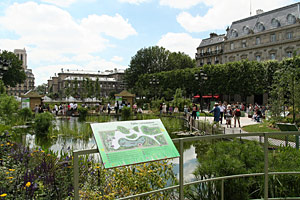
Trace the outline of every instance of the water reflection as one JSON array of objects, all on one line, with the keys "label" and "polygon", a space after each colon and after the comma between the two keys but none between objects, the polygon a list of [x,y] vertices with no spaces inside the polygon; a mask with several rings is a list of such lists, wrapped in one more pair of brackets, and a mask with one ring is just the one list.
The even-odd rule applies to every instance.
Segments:
[{"label": "water reflection", "polygon": [[[55,127],[47,136],[43,136],[35,135],[28,130],[27,129],[27,134],[19,134],[19,137],[15,137],[16,141],[22,141],[26,145],[32,148],[41,148],[45,150],[47,149],[59,154],[64,153],[70,153],[74,150],[78,150],[87,149],[97,148],[92,132],[89,122],[81,122],[77,120],[79,118],[71,117],[69,118],[56,118]],[[197,155],[196,151],[201,152],[199,145],[192,142],[185,142],[184,145],[184,177],[185,181],[192,181],[194,178],[193,172],[197,166]],[[174,163],[174,171],[178,178],[179,174],[179,159],[174,159],[169,162]],[[184,129],[184,123],[180,121],[173,126],[170,126],[173,123],[166,122],[170,124],[165,124],[166,128],[169,126],[169,133],[175,126],[182,126],[182,129]],[[107,121],[108,119],[98,118],[94,118],[89,120],[96,122]],[[92,156],[95,157],[97,161],[100,161],[100,155],[96,154]],[[171,138],[177,138],[177,136],[170,134]],[[179,144],[177,142],[175,145],[178,150]],[[118,119],[108,118],[110,120],[115,121]],[[166,121],[169,119],[165,119],[161,121]]]}]

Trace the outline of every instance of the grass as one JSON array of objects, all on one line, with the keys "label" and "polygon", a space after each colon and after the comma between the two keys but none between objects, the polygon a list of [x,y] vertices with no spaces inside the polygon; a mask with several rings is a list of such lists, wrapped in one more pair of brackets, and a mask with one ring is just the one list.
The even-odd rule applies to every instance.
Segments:
[{"label": "grass", "polygon": [[252,125],[244,126],[243,129],[244,131],[249,132],[278,132],[281,130],[269,127],[267,122],[263,122],[265,123],[261,123]]},{"label": "grass", "polygon": [[[243,128],[244,131],[249,132],[279,132],[281,131],[277,128],[273,128],[268,126],[270,125],[266,122],[263,122],[265,123],[251,125],[245,126]],[[268,137],[280,140],[285,141],[285,137],[287,136],[277,135],[272,135]],[[293,136],[289,136],[288,139],[289,142],[295,142],[295,137]]]}]

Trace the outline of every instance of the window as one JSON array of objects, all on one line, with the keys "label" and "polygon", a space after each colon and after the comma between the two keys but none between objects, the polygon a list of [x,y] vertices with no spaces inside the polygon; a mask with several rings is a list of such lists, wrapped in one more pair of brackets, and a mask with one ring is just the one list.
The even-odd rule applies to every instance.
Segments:
[{"label": "window", "polygon": [[264,23],[258,22],[256,25],[257,30],[260,32],[265,30],[265,28],[263,24]]},{"label": "window", "polygon": [[243,28],[243,32],[246,34],[249,34],[250,32],[250,30],[248,26],[244,26]]},{"label": "window", "polygon": [[207,48],[207,52],[209,53],[210,52],[210,48]]},{"label": "window", "polygon": [[260,55],[256,55],[256,61],[260,62],[261,60],[261,56]]},{"label": "window", "polygon": [[256,45],[258,45],[262,42],[261,41],[260,37],[256,37]]},{"label": "window", "polygon": [[216,46],[216,51],[220,50],[219,49],[219,46]]},{"label": "window", "polygon": [[271,42],[275,42],[276,40],[276,34],[271,34],[270,40]]},{"label": "window", "polygon": [[287,15],[287,20],[288,24],[295,24],[296,22],[296,17],[294,15],[290,14]]},{"label": "window", "polygon": [[275,28],[279,27],[280,26],[280,22],[276,19],[274,17],[271,21],[272,27]]},{"label": "window", "polygon": [[236,31],[235,29],[231,31],[231,36],[234,37],[238,37],[238,34],[237,29]]},{"label": "window", "polygon": [[292,58],[293,55],[291,51],[288,51],[287,53],[287,57],[290,58]]},{"label": "window", "polygon": [[246,48],[247,46],[247,42],[248,41],[244,40],[242,42],[242,48]]},{"label": "window", "polygon": [[201,53],[203,54],[204,53],[204,49],[201,49]]},{"label": "window", "polygon": [[276,58],[276,54],[275,53],[271,53],[270,55],[270,59],[273,60],[277,59]]},{"label": "window", "polygon": [[286,36],[287,39],[292,39],[293,37],[293,33],[292,32],[288,32]]},{"label": "window", "polygon": [[233,50],[234,49],[234,45],[233,41],[230,45],[230,49]]}]

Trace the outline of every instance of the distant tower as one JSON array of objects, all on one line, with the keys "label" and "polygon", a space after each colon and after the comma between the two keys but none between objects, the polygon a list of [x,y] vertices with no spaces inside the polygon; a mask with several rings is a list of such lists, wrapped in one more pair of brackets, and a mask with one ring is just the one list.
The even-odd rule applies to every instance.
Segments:
[{"label": "distant tower", "polygon": [[14,54],[21,60],[22,60],[23,63],[22,64],[23,69],[26,70],[27,68],[27,54],[25,48],[23,49],[16,49],[14,50]]}]

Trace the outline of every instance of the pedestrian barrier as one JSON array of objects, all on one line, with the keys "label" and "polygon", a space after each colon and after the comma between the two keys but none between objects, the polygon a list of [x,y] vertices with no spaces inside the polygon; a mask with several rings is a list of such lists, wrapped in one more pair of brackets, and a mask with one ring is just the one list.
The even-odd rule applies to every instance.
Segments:
[{"label": "pedestrian barrier", "polygon": [[[189,185],[201,183],[205,182],[218,181],[222,181],[221,190],[221,199],[224,200],[224,181],[228,179],[232,179],[237,178],[255,176],[264,176],[264,200],[268,200],[269,180],[269,175],[288,175],[286,174],[295,175],[299,175],[300,172],[296,171],[286,172],[269,172],[268,152],[269,150],[269,136],[279,135],[288,136],[294,135],[299,136],[300,132],[298,131],[284,131],[286,132],[258,133],[250,133],[232,134],[228,134],[210,135],[189,137],[173,139],[172,141],[175,143],[179,143],[179,151],[180,155],[179,160],[179,184],[177,185],[140,194],[133,195],[126,197],[118,199],[120,200],[133,199],[145,196],[170,190],[179,190],[178,195],[179,200],[184,200],[184,187]],[[184,183],[184,172],[183,168],[184,164],[184,158],[183,154],[184,150],[183,146],[184,142],[189,142],[205,140],[231,139],[235,138],[239,138],[244,139],[249,137],[257,137],[262,138],[261,142],[263,143],[264,155],[264,171],[260,173],[244,174],[240,174],[228,176],[218,177],[186,183]],[[100,152],[96,149],[91,149],[87,150],[79,150],[73,151],[74,163],[74,192],[75,200],[79,200],[79,167],[78,163],[80,155],[84,155],[98,153]],[[300,197],[285,197],[285,199],[300,199]],[[274,199],[273,197],[269,199]]]}]

